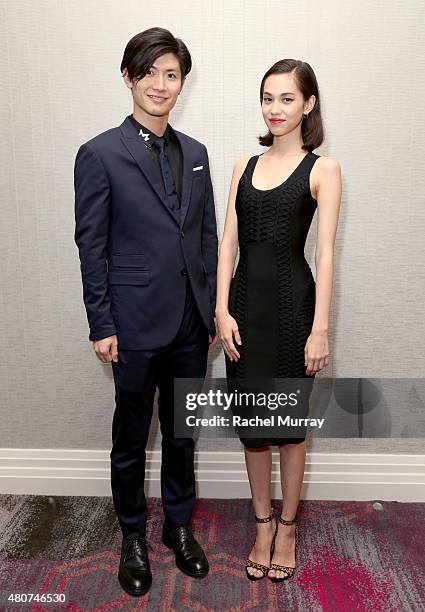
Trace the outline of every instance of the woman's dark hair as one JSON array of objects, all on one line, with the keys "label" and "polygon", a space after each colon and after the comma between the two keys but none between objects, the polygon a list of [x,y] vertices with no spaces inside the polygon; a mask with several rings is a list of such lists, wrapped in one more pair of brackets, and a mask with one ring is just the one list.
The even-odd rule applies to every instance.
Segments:
[{"label": "woman's dark hair", "polygon": [[[265,74],[261,82],[260,91],[260,104],[263,99],[264,85],[267,77],[273,74],[292,73],[299,88],[303,96],[304,100],[308,100],[312,94],[316,97],[315,105],[306,118],[302,118],[301,131],[303,142],[303,149],[307,151],[312,151],[321,145],[324,139],[324,132],[321,114],[319,89],[314,71],[308,63],[300,60],[288,59],[284,59],[275,63]],[[258,137],[259,143],[264,146],[271,146],[273,142],[273,135],[269,130],[266,135]]]},{"label": "woman's dark hair", "polygon": [[182,74],[182,80],[190,72],[192,65],[191,56],[186,46],[182,40],[174,37],[170,31],[160,27],[153,27],[135,35],[127,44],[124,53],[120,68],[122,74],[125,68],[131,81],[142,79],[147,73],[157,58],[166,53],[172,53],[177,56]]}]

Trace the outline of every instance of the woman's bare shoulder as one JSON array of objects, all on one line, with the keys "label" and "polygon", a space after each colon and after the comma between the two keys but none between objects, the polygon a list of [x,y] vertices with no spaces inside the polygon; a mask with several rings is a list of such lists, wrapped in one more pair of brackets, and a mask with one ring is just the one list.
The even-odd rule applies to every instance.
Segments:
[{"label": "woman's bare shoulder", "polygon": [[234,165],[233,172],[235,176],[236,177],[240,178],[244,171],[248,163],[252,156],[253,155],[247,155],[237,160]]},{"label": "woman's bare shoulder", "polygon": [[341,166],[339,162],[336,158],[320,155],[317,160],[315,164],[319,170],[325,174],[336,174],[341,172]]},{"label": "woman's bare shoulder", "polygon": [[333,189],[341,189],[342,179],[340,163],[334,157],[320,156],[315,163],[311,175],[312,188],[311,189],[314,198],[317,199],[319,193],[323,190],[328,191],[329,186]]}]

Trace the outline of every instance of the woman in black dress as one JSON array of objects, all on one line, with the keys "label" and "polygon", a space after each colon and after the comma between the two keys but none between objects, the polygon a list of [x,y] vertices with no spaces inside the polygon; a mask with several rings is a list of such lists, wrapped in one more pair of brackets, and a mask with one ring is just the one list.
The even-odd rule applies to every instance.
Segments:
[{"label": "woman in black dress", "polygon": [[[260,97],[263,118],[268,128],[268,134],[259,138],[260,145],[269,147],[266,152],[239,160],[234,166],[224,232],[219,254],[217,286],[216,322],[226,359],[226,373],[229,380],[238,381],[243,390],[243,381],[291,378],[313,379],[316,373],[328,365],[328,322],[333,280],[333,255],[341,198],[341,170],[337,160],[312,153],[324,141],[318,85],[314,72],[308,63],[287,58],[276,63],[267,71],[261,82]],[[246,562],[247,577],[254,581],[267,576],[276,582],[289,578],[295,571],[296,514],[303,480],[306,451],[305,437],[250,438],[239,435],[243,444],[257,526],[255,543]],[[271,445],[279,446],[283,504],[281,517],[275,521],[271,509]],[[318,212],[316,251],[316,284],[304,254],[304,245],[316,208]],[[240,256],[236,273],[232,279],[238,248]]]}]

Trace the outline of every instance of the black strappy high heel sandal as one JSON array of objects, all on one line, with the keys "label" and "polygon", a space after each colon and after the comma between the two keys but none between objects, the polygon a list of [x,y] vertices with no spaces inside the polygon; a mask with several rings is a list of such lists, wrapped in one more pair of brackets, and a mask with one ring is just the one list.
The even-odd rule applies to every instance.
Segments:
[{"label": "black strappy high heel sandal", "polygon": [[[285,572],[287,575],[280,577],[272,576],[268,576],[271,581],[275,583],[281,582],[292,577],[295,571],[296,567],[283,566],[275,563],[271,563],[269,569]],[[279,523],[286,525],[293,525],[296,521],[296,517],[290,521],[282,519],[283,518],[279,517]],[[295,527],[295,547],[298,540],[298,524]],[[274,540],[277,535],[278,527],[278,523],[277,526],[275,536]],[[295,559],[296,557],[296,547],[295,549]]]},{"label": "black strappy high heel sandal", "polygon": [[[270,568],[262,564],[255,562],[248,558],[247,558],[245,562],[245,568],[246,574],[249,580],[255,581],[260,580],[267,576],[268,572]],[[273,520],[274,516],[274,510],[272,507],[270,516],[265,518],[259,518],[255,516],[256,523],[267,523]],[[252,575],[248,572],[248,567],[260,570],[263,574],[262,576],[258,576]],[[276,535],[277,527],[276,529],[271,546],[270,557],[270,561],[272,556],[274,548],[274,540]]]}]

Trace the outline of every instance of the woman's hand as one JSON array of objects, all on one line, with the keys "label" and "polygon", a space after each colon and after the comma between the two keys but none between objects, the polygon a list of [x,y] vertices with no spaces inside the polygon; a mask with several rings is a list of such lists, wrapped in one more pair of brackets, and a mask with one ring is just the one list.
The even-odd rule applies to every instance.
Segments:
[{"label": "woman's hand", "polygon": [[240,345],[242,344],[236,321],[228,312],[224,313],[216,313],[216,320],[218,329],[217,334],[221,342],[225,352],[231,361],[239,361],[240,355],[235,346],[234,341]]},{"label": "woman's hand", "polygon": [[314,332],[312,331],[309,337],[308,337],[304,351],[305,357],[306,374],[311,375],[319,371],[328,365],[329,361],[329,357],[328,336],[327,332]]}]

